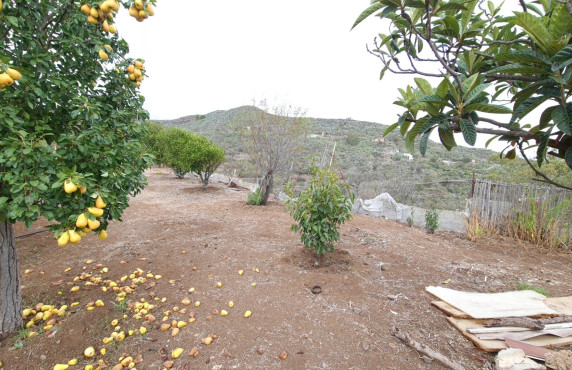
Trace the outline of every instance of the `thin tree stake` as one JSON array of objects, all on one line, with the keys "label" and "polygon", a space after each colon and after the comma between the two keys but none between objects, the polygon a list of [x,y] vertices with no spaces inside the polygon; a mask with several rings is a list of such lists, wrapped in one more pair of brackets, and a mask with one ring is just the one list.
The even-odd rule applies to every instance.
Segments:
[{"label": "thin tree stake", "polygon": [[417,342],[411,339],[407,333],[402,332],[397,328],[393,328],[392,335],[399,339],[407,345],[420,352],[438,361],[444,365],[454,370],[464,370],[465,368],[461,365],[451,360],[445,356],[433,350],[428,347]]}]

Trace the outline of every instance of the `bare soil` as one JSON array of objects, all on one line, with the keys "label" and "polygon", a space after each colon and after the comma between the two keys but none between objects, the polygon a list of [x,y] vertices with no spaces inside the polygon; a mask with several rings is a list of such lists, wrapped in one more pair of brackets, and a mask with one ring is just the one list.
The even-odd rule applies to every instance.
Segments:
[{"label": "bare soil", "polygon": [[[49,232],[17,239],[25,307],[33,307],[40,302],[58,306],[80,302],[46,332],[32,327],[39,335],[26,339],[24,331],[0,343],[0,359],[6,369],[52,369],[55,364],[79,358],[78,369],[101,360],[111,369],[122,355],[141,356],[137,369],[161,369],[165,360],[176,347],[186,351],[173,362],[176,369],[197,368],[226,369],[230,368],[439,369],[441,365],[420,355],[390,335],[395,326],[416,340],[471,369],[480,369],[493,359],[492,355],[480,351],[445,321],[445,315],[430,305],[431,298],[423,289],[430,285],[442,285],[461,290],[487,292],[515,290],[518,281],[545,289],[552,296],[571,295],[572,254],[545,252],[511,239],[493,238],[470,242],[464,235],[437,231],[431,236],[422,229],[387,220],[357,215],[345,226],[335,252],[319,261],[289,228],[292,222],[284,206],[276,201],[265,207],[246,206],[247,192],[214,183],[204,192],[197,178],[177,179],[166,169],[153,168],[147,171],[149,186],[132,201],[121,222],[115,222],[108,228],[109,238],[102,241],[93,236],[87,237],[78,244],[59,248]],[[134,273],[137,268],[162,278],[149,278],[125,298],[131,305],[144,299],[157,306],[150,311],[157,319],[153,324],[134,318],[134,310],[119,303],[112,289],[102,292],[98,283],[85,285],[86,280],[73,282],[74,278],[85,272],[118,282],[119,287],[130,284],[119,279]],[[119,331],[147,327],[149,332],[104,345],[101,341],[115,330],[110,324],[113,319],[119,319]],[[168,320],[186,320],[188,324],[175,336],[159,329],[165,311],[171,311]],[[84,348],[107,349],[107,353],[88,360],[83,357]],[[16,224],[16,236],[41,229],[41,224],[30,230]],[[102,299],[106,305],[88,312],[87,303]],[[217,336],[211,345],[203,345],[200,340],[212,334]],[[199,307],[182,305],[183,298],[201,302]],[[187,354],[195,345],[200,353],[195,359]],[[196,321],[189,323],[190,311],[195,313]],[[184,314],[174,311],[175,306],[188,311]],[[74,284],[82,288],[76,292],[69,291]],[[246,310],[253,312],[250,318],[243,317]],[[287,352],[287,359],[278,358],[281,352]],[[214,311],[229,311],[228,317]]]}]

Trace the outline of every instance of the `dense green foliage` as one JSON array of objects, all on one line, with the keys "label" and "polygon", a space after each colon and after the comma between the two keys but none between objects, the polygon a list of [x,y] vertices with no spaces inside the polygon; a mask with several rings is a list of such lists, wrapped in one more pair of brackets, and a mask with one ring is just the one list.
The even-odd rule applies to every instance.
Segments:
[{"label": "dense green foliage", "polygon": [[[20,220],[29,227],[41,216],[48,220],[60,246],[79,242],[88,231],[95,231],[102,240],[107,237],[106,230],[110,220],[119,220],[130,199],[146,186],[144,171],[150,164],[150,157],[144,153],[139,140],[146,131],[141,123],[149,114],[142,108],[144,99],[137,90],[145,74],[142,61],[128,58],[128,43],[117,35],[112,19],[121,6],[130,7],[131,1],[112,1],[101,7],[93,9],[96,14],[89,19],[87,14],[92,10],[87,4],[65,0],[6,0],[0,10],[0,173],[0,304],[0,337],[22,325],[22,316],[18,264],[12,224]],[[127,71],[137,67],[137,77]],[[146,17],[149,10],[142,10]]]},{"label": "dense green foliage", "polygon": [[[145,129],[139,122],[147,118],[147,112],[142,109],[143,97],[139,95],[136,83],[129,81],[124,70],[134,61],[126,57],[129,45],[117,35],[103,33],[99,27],[88,24],[77,3],[66,1],[5,1],[0,20],[0,37],[2,44],[0,69],[4,70],[8,65],[22,72],[24,78],[0,91],[0,219],[25,222],[29,227],[40,215],[61,224],[52,228],[62,230],[73,226],[77,216],[93,203],[96,196],[101,194],[108,206],[101,220],[101,229],[105,229],[108,221],[119,218],[128,204],[129,196],[137,193],[146,185],[143,171],[149,164],[149,158],[143,154],[139,140]],[[66,178],[87,188],[87,193],[65,194],[63,184]],[[114,50],[107,61],[100,60],[97,52],[104,44],[109,44]]]},{"label": "dense green foliage", "polygon": [[160,125],[153,123],[148,124],[149,134],[144,137],[143,141],[148,151],[154,155],[156,159],[156,163],[165,165],[171,168],[179,178],[183,178],[188,172],[195,172],[200,178],[205,189],[208,185],[209,178],[225,159],[225,151],[202,135],[193,133],[183,129],[171,127],[166,128]]},{"label": "dense green foliage", "polygon": [[306,246],[315,250],[318,255],[334,251],[334,243],[340,239],[339,227],[352,217],[350,213],[354,199],[347,184],[338,184],[338,178],[332,170],[322,170],[313,166],[309,169],[312,176],[309,188],[301,192],[296,199],[292,199],[293,193],[291,188],[289,192],[291,199],[286,202],[291,216],[297,223],[291,226],[292,231],[299,232],[302,243]]},{"label": "dense green foliage", "polygon": [[[435,87],[423,77],[415,77],[415,85],[400,90],[401,97],[394,103],[406,109],[399,120],[387,129],[385,134],[397,128],[405,138],[406,147],[412,153],[415,138],[420,136],[419,151],[425,155],[429,137],[433,131],[437,132],[443,146],[450,150],[457,145],[453,133],[460,132],[467,144],[474,145],[478,134],[488,134],[507,143],[506,158],[515,158],[517,151],[528,160],[528,149],[536,149],[532,154],[540,167],[548,159],[547,155],[564,159],[572,169],[572,102],[568,101],[572,93],[572,47],[570,43],[572,26],[572,5],[563,1],[520,1],[521,8],[508,16],[501,14],[501,5],[496,6],[492,1],[470,0],[465,2],[434,0],[423,1],[415,0],[375,0],[357,19],[354,26],[373,14],[389,24],[389,34],[381,34],[370,52],[378,57],[383,64],[382,77],[387,70],[395,73],[431,77],[439,80]],[[539,180],[552,183],[551,179],[536,169]],[[536,122],[530,118],[533,111],[537,111],[541,118]],[[502,120],[490,119],[491,114],[507,115]]]}]

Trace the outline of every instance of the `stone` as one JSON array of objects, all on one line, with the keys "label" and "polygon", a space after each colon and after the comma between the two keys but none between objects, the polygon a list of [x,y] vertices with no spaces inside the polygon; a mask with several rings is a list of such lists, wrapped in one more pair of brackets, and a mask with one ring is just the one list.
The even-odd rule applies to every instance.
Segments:
[{"label": "stone", "polygon": [[509,348],[499,352],[495,359],[496,370],[544,370],[547,368],[543,365],[539,364],[532,360],[526,357],[524,352],[522,349],[514,348]]}]

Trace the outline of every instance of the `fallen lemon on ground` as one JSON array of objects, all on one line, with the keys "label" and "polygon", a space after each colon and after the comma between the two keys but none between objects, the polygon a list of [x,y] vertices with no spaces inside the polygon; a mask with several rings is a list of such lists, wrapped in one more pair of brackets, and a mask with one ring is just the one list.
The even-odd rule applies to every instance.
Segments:
[{"label": "fallen lemon on ground", "polygon": [[248,310],[244,313],[244,317],[247,318],[251,316],[252,312],[249,310]]}]

